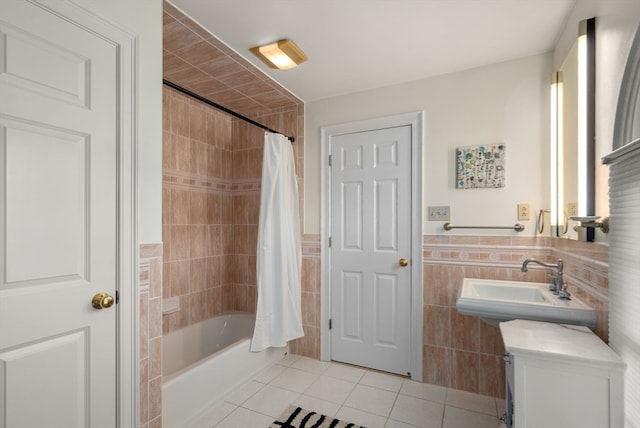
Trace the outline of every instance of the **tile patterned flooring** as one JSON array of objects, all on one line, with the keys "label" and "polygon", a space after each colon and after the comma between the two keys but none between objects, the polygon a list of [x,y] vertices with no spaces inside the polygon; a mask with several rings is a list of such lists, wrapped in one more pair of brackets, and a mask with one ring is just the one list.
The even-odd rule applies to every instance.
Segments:
[{"label": "tile patterned flooring", "polygon": [[497,428],[499,424],[498,417],[504,413],[505,401],[500,399],[413,381],[406,378],[339,363],[321,361],[289,354],[277,363],[266,368],[251,380],[240,386],[217,405],[207,410],[185,428],[266,428],[291,404],[371,428],[425,427],[430,428]]}]

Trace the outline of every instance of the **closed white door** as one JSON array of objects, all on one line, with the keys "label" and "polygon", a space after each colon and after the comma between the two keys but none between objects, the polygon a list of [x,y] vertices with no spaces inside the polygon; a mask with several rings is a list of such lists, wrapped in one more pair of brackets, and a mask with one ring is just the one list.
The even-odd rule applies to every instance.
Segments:
[{"label": "closed white door", "polygon": [[411,270],[409,266],[411,251],[411,126],[401,126],[377,130],[336,136],[331,137],[331,325],[331,359],[339,361],[405,375],[410,372],[411,322]]},{"label": "closed white door", "polygon": [[[92,297],[101,291],[115,298],[116,290],[117,140],[116,101],[116,46],[53,12],[28,1],[2,0],[0,18],[0,382],[0,428],[73,427],[112,428],[116,426],[116,306],[98,310],[92,306]],[[110,302],[106,297],[101,303],[107,307]]]}]

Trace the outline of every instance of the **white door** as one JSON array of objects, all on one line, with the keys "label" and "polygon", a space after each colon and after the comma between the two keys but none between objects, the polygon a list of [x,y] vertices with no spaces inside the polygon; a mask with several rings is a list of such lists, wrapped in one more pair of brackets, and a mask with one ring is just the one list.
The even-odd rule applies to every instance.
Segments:
[{"label": "white door", "polygon": [[101,291],[116,297],[116,201],[117,195],[116,46],[53,12],[26,1],[2,0],[0,18],[0,385],[0,428],[73,427],[112,428],[116,425],[116,307],[98,310],[92,307],[92,297]]},{"label": "white door", "polygon": [[410,265],[411,245],[411,125],[336,136],[331,138],[331,293],[331,359],[405,375],[411,371],[411,271]]}]

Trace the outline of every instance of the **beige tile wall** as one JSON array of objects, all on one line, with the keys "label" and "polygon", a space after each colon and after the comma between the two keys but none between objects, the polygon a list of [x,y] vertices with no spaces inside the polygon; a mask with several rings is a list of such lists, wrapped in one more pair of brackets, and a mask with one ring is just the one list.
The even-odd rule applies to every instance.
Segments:
[{"label": "beige tile wall", "polygon": [[304,235],[302,245],[302,254],[303,258],[302,273],[302,307],[303,327],[305,335],[303,338],[290,342],[290,351],[294,354],[320,359],[320,277],[321,273],[320,266],[320,241],[318,235]]},{"label": "beige tile wall", "polygon": [[[569,290],[595,307],[597,311],[596,332],[606,341],[607,300],[606,296],[607,270],[607,246],[547,238],[519,237],[448,236],[425,236],[423,241],[424,295],[423,381],[463,390],[499,397],[504,396],[504,368],[502,358],[504,351],[498,327],[491,326],[475,317],[461,315],[456,311],[455,304],[463,277],[549,282],[553,275],[550,270],[531,267],[527,274],[519,271],[524,258],[533,257],[543,261],[554,262],[561,256],[565,262]],[[576,256],[579,249],[583,249],[580,257]]]},{"label": "beige tile wall", "polygon": [[[164,90],[163,146],[163,238],[165,245],[165,298],[176,297],[180,300],[180,311],[164,316],[164,331],[168,332],[230,309],[255,311],[257,297],[255,265],[263,137],[263,130],[169,89]],[[302,102],[171,5],[163,2],[163,77],[212,101],[296,139],[294,147],[301,202],[303,197],[303,144],[304,106]]]},{"label": "beige tile wall", "polygon": [[[487,324],[475,317],[460,315],[454,307],[463,277],[548,282],[553,275],[551,271],[532,266],[528,273],[519,271],[523,260],[531,256],[552,263],[559,258],[564,258],[566,277],[570,291],[596,309],[597,313],[596,333],[607,342],[608,246],[549,238],[478,236],[423,236],[423,381],[467,391],[500,397],[504,396],[504,370],[502,357],[504,350],[498,328]],[[306,337],[291,343],[292,353],[318,358],[320,354],[320,244],[318,236],[307,235],[303,244],[303,315]]]},{"label": "beige tile wall", "polygon": [[[264,135],[263,130],[220,111],[169,88],[165,88],[163,102],[163,224],[165,287],[164,298],[178,298],[179,310],[163,316],[163,331],[167,333],[229,310],[255,311],[257,299],[256,276],[256,252]],[[301,121],[298,116],[304,114],[301,106],[295,105],[289,109],[281,108],[274,112],[263,112],[255,116],[264,124],[292,135],[299,134]],[[302,144],[298,142],[293,146],[297,164],[302,169]]]},{"label": "beige tile wall", "polygon": [[161,428],[162,424],[161,404],[162,384],[162,315],[163,265],[162,260],[163,244],[141,244],[139,262],[139,286],[140,312],[139,316],[140,358],[140,428]]},{"label": "beige tile wall", "polygon": [[178,298],[179,310],[163,316],[163,329],[165,333],[178,329],[218,314],[232,307],[232,286],[227,268],[229,255],[227,249],[234,239],[233,198],[231,186],[233,161],[232,142],[232,120],[227,116],[171,89],[165,88],[163,100],[163,194],[164,298]]}]

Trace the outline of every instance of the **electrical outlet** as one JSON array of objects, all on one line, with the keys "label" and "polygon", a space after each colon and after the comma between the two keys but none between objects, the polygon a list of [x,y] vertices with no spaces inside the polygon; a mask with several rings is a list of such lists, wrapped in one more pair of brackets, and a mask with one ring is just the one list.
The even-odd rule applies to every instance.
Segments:
[{"label": "electrical outlet", "polygon": [[523,203],[524,204],[519,204],[517,205],[517,209],[518,215],[517,216],[518,220],[530,220],[530,208],[529,204]]},{"label": "electrical outlet", "polygon": [[431,206],[427,208],[428,214],[428,221],[450,221],[450,206]]},{"label": "electrical outlet", "polygon": [[566,206],[567,216],[571,217],[574,216],[578,216],[578,204],[575,202],[568,202]]}]

